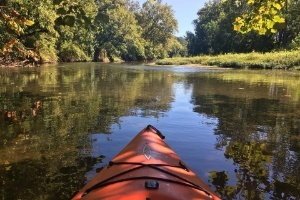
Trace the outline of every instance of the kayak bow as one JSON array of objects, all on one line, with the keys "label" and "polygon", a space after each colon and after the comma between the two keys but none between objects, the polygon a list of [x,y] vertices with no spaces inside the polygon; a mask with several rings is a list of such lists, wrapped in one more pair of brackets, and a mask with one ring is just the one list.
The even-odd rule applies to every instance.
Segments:
[{"label": "kayak bow", "polygon": [[72,200],[113,199],[147,200],[166,199],[210,199],[221,199],[188,167],[170,147],[163,141],[164,137],[161,132],[151,125],[149,125],[134,137],[135,138],[116,156],[90,181],[74,196]]}]

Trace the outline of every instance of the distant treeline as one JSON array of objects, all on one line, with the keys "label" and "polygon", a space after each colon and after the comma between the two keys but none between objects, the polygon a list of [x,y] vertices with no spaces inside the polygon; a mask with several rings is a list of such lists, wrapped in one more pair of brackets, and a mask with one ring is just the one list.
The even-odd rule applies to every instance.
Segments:
[{"label": "distant treeline", "polygon": [[[266,28],[259,32],[250,32],[243,34],[234,30],[234,23],[235,19],[243,15],[245,16],[252,6],[256,6],[242,1],[229,0],[227,1],[211,1],[205,4],[205,6],[198,11],[198,18],[193,21],[195,28],[195,33],[187,32],[185,39],[188,41],[187,50],[188,48],[188,55],[193,56],[203,54],[215,54],[234,53],[263,52],[268,52],[280,49],[299,49],[300,45],[300,19],[299,15],[300,5],[300,0],[295,0],[285,1],[285,7],[281,9],[285,18],[285,23],[283,27],[279,22],[277,29],[271,29],[266,32]],[[280,21],[281,19],[276,15],[274,21],[270,21],[268,26],[272,27],[276,25],[276,16]],[[270,7],[270,10],[264,10],[265,13],[279,12]],[[257,23],[251,25],[253,26],[259,26],[262,22],[260,18],[257,18]],[[273,1],[266,1],[271,5]],[[259,4],[260,0],[256,2]]]}]

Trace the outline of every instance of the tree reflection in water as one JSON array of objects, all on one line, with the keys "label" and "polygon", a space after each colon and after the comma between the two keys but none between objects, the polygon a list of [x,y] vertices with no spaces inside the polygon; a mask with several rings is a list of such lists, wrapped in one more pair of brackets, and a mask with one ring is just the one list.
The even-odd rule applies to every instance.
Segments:
[{"label": "tree reflection in water", "polygon": [[[259,71],[229,71],[215,72],[179,69],[175,68],[166,68],[118,65],[86,63],[74,63],[63,66],[53,66],[25,69],[1,69],[0,84],[0,199],[68,199],[87,181],[88,172],[96,172],[95,166],[100,168],[106,163],[101,163],[106,155],[102,155],[103,151],[100,141],[95,141],[91,135],[103,135],[108,142],[109,151],[116,149],[112,127],[115,123],[123,131],[128,124],[136,124],[129,119],[134,116],[147,126],[149,119],[163,119],[165,123],[159,127],[167,132],[172,132],[173,120],[182,120],[182,117],[192,118],[199,124],[195,112],[207,118],[217,119],[209,139],[216,138],[214,148],[223,154],[226,163],[232,162],[230,170],[217,171],[212,168],[202,170],[210,170],[210,183],[224,199],[300,199],[300,166],[299,162],[300,144],[300,95],[299,76],[292,74],[286,75],[282,73]],[[179,113],[182,115],[168,115],[175,101],[182,103],[174,93],[174,87],[191,88],[191,104],[194,108],[191,112]],[[225,161],[212,164],[220,169]],[[120,140],[126,140],[125,134],[120,136]],[[198,145],[194,150],[201,154]]]},{"label": "tree reflection in water", "polygon": [[[234,168],[234,172],[216,171],[210,171],[211,177],[210,182],[214,185],[223,199],[300,199],[300,165],[299,161],[300,145],[299,135],[300,131],[300,120],[299,116],[300,104],[297,92],[293,93],[293,97],[296,101],[288,101],[286,93],[288,92],[282,84],[268,84],[266,76],[265,83],[255,83],[249,85],[242,81],[248,81],[250,78],[242,77],[237,74],[230,75],[231,78],[240,80],[238,82],[224,81],[224,77],[227,78],[226,73],[215,76],[215,81],[204,81],[207,79],[193,79],[188,81],[193,83],[195,88],[193,102],[195,105],[195,111],[211,117],[218,118],[219,122],[215,130],[217,137],[215,147],[220,150],[225,148],[224,153],[225,158],[233,161]],[[292,86],[290,91],[296,90]],[[295,85],[298,90],[300,85]],[[236,184],[229,184],[233,181]]]}]

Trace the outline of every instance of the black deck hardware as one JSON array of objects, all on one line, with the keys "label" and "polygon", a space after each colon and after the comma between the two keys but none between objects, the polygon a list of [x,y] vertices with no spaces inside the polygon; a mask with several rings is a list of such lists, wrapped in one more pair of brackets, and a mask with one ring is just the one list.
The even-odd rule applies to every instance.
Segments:
[{"label": "black deck hardware", "polygon": [[189,170],[185,164],[181,161],[179,161],[179,165],[186,171],[189,172]]},{"label": "black deck hardware", "polygon": [[150,189],[158,189],[159,187],[159,182],[156,180],[146,180],[145,183],[145,188]]},{"label": "black deck hardware", "polygon": [[165,136],[157,129],[153,126],[152,125],[149,125],[148,124],[147,129],[151,129],[150,128],[156,131],[156,133],[161,139],[165,139]]}]

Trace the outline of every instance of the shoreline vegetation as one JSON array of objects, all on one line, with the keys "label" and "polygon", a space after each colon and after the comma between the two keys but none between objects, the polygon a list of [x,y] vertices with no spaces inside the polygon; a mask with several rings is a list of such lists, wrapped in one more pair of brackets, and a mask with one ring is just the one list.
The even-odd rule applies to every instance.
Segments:
[{"label": "shoreline vegetation", "polygon": [[[249,53],[238,53],[236,54],[232,53],[212,56],[208,55],[203,55],[191,57],[177,57],[161,59],[147,64],[148,66],[161,65],[169,66],[174,65],[183,65],[194,66],[198,67],[209,68],[209,69],[218,67],[219,68],[247,69],[270,69],[293,70],[300,70],[300,50],[296,50],[292,51],[284,51],[264,53],[259,53],[255,52]],[[36,63],[32,63],[18,62],[7,64],[0,63],[0,67],[36,67],[42,64]],[[117,58],[115,63],[123,63]]]},{"label": "shoreline vegetation", "polygon": [[[300,41],[298,11],[300,5],[298,1],[285,2],[289,8],[285,10],[284,16],[289,23],[284,26],[284,18],[278,14],[283,5],[276,3],[269,3],[266,15],[269,21],[263,21],[257,24],[257,14],[249,15],[250,24],[240,17],[253,8],[253,4],[241,4],[238,10],[232,9],[235,3],[231,1],[216,1],[207,3],[197,11],[197,18],[193,20],[194,32],[187,31],[184,36],[178,37],[175,34],[178,28],[178,23],[171,5],[166,4],[161,0],[147,0],[141,5],[136,1],[125,0],[111,1],[107,0],[99,1],[89,0],[85,1],[61,0],[38,1],[17,1],[5,1],[0,7],[0,30],[4,33],[0,35],[0,67],[37,67],[46,63],[75,62],[130,62],[137,63],[144,62],[147,66],[149,62],[156,62],[152,65],[191,65],[204,68],[271,69],[300,70]],[[272,8],[272,14],[268,11]]]},{"label": "shoreline vegetation", "polygon": [[247,69],[272,69],[295,70],[300,70],[300,50],[295,50],[293,51],[284,51],[264,53],[258,53],[254,52],[250,53],[243,53],[235,54],[233,53],[213,56],[205,55],[198,56],[192,57],[181,57],[167,58],[155,61],[155,65],[192,65],[211,66],[215,66],[224,68]]}]

